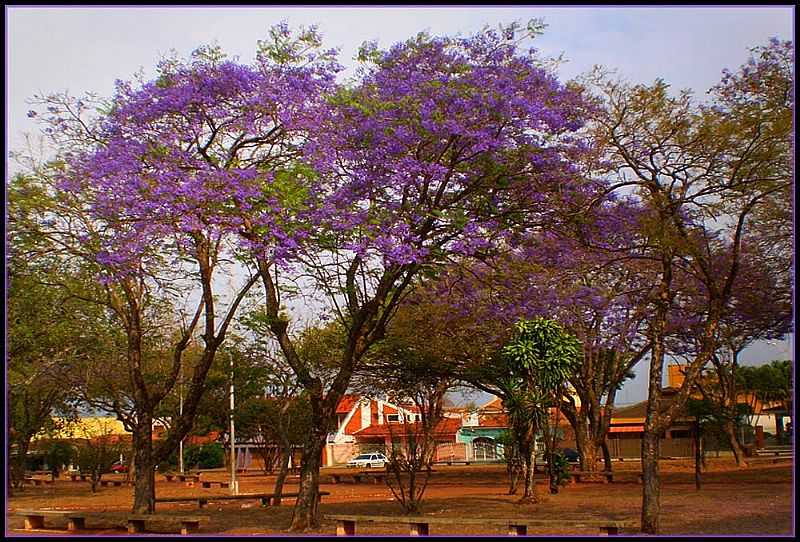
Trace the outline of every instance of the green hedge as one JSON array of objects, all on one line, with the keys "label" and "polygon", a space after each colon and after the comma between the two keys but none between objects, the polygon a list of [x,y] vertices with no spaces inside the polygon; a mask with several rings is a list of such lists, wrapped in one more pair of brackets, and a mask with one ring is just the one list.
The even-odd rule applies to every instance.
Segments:
[{"label": "green hedge", "polygon": [[186,467],[191,468],[195,467],[205,469],[216,468],[224,466],[224,451],[222,445],[218,443],[211,443],[199,446],[189,446],[184,451],[184,463]]}]

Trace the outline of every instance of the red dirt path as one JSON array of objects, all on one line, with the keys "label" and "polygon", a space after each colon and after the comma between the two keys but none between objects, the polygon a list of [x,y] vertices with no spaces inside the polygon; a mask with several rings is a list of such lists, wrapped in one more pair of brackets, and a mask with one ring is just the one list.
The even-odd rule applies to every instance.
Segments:
[{"label": "red dirt path", "polygon": [[[753,463],[748,469],[737,469],[729,459],[711,459],[700,492],[695,491],[692,464],[688,461],[662,461],[662,534],[776,534],[793,535],[792,508],[792,464]],[[517,504],[518,497],[508,495],[504,467],[500,465],[438,466],[426,492],[423,513],[427,515],[478,518],[538,517],[552,519],[576,517],[625,517],[639,520],[642,487],[627,476],[614,483],[578,483],[563,487],[557,495],[549,495],[543,475],[537,475],[540,503],[530,505]],[[51,486],[29,487],[9,498],[9,512],[23,508],[77,509],[105,513],[97,518],[89,517],[87,534],[124,534],[124,519],[132,504],[132,487],[100,487],[96,495],[91,494],[88,483],[60,480]],[[220,501],[198,511],[196,504],[159,504],[158,512],[170,514],[198,514],[210,516],[210,522],[201,529],[200,534],[286,534],[291,518],[293,498],[288,498],[280,507],[260,508],[258,501]],[[402,511],[385,485],[343,483],[337,484],[322,483],[321,489],[332,492],[321,504],[322,514],[400,515]],[[166,483],[159,475],[157,497],[228,494],[228,490],[191,488],[177,482]],[[433,526],[430,534],[503,535],[501,526]],[[245,476],[240,478],[240,493],[271,492],[275,477]],[[405,526],[388,524],[358,525],[358,534],[408,534]],[[530,529],[530,534],[597,534],[589,531],[566,527],[562,529]],[[64,533],[66,521],[46,519],[47,533]],[[14,535],[23,534],[21,517],[10,515],[8,525]],[[639,469],[639,462],[615,463],[615,471],[622,472]],[[319,529],[308,534],[334,534],[334,522],[324,521]],[[203,474],[203,479],[224,480],[225,472]],[[322,480],[328,482],[327,472],[348,472],[344,469],[323,469]],[[296,482],[290,482],[285,491],[296,491]]]}]

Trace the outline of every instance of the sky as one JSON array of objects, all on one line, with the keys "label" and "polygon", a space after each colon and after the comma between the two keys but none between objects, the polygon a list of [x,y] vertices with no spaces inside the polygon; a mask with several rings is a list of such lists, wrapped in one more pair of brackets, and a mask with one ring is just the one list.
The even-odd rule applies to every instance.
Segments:
[{"label": "sky", "polygon": [[[353,74],[355,53],[362,42],[376,40],[382,49],[424,31],[437,35],[472,34],[483,27],[542,18],[548,27],[533,43],[544,57],[564,57],[558,69],[561,80],[571,79],[599,64],[612,69],[633,83],[650,83],[661,77],[675,90],[691,88],[699,98],[720,79],[723,68],[735,70],[747,60],[749,48],[766,44],[769,38],[793,39],[794,6],[723,7],[664,7],[536,6],[478,7],[473,5],[437,7],[217,7],[26,7],[6,6],[6,148],[21,150],[25,133],[36,134],[39,127],[27,117],[28,101],[33,95],[67,91],[76,96],[90,91],[102,96],[112,96],[115,79],[129,80],[141,68],[146,78],[154,76],[156,62],[174,50],[184,58],[201,45],[218,44],[228,55],[246,63],[254,59],[257,41],[266,37],[269,26],[285,20],[291,27],[318,25],[327,47],[340,47],[340,62],[347,68],[345,75]],[[742,353],[743,363],[752,364],[793,357],[792,339],[758,344]],[[619,405],[646,399],[647,367],[641,364],[634,379],[628,382],[618,395]],[[16,167],[6,159],[6,175]]]}]

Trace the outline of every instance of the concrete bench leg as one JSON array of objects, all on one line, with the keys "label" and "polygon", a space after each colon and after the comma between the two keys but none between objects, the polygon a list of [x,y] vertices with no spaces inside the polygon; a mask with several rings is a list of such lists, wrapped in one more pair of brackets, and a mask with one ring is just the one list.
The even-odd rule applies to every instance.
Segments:
[{"label": "concrete bench leg", "polygon": [[85,529],[85,518],[79,518],[68,518],[67,531],[75,531],[79,529]]},{"label": "concrete bench leg", "polygon": [[347,520],[337,520],[337,524],[336,533],[337,536],[354,536],[356,533],[356,522]]},{"label": "concrete bench leg", "polygon": [[409,536],[427,536],[429,533],[429,525],[426,523],[410,523],[409,526]]},{"label": "concrete bench leg", "polygon": [[131,534],[135,533],[144,532],[144,528],[145,524],[144,520],[128,520],[128,533]]},{"label": "concrete bench leg", "polygon": [[37,529],[42,529],[44,526],[44,516],[26,516],[24,522],[24,527],[26,530]]},{"label": "concrete bench leg", "polygon": [[187,535],[191,532],[196,532],[199,528],[199,521],[183,521],[181,528],[181,535]]},{"label": "concrete bench leg", "polygon": [[527,536],[527,525],[518,525],[510,524],[509,529],[508,536]]},{"label": "concrete bench leg", "polygon": [[600,536],[618,535],[620,530],[616,527],[601,527],[600,530]]}]

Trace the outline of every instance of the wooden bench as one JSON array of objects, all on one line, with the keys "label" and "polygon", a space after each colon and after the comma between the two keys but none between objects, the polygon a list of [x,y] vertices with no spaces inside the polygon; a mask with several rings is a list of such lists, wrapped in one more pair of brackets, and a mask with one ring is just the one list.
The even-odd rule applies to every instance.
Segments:
[{"label": "wooden bench", "polygon": [[225,481],[202,481],[200,482],[203,488],[209,488],[213,487],[214,484],[216,484],[221,488],[229,488],[229,482]]},{"label": "wooden bench", "polygon": [[422,536],[429,535],[429,528],[430,524],[447,525],[499,525],[507,527],[509,536],[525,536],[529,527],[573,527],[597,529],[602,535],[618,535],[620,531],[635,528],[638,523],[634,520],[565,519],[561,520],[535,520],[520,518],[494,519],[470,519],[450,517],[415,516],[399,517],[387,516],[345,515],[326,515],[324,518],[337,521],[336,536],[354,536],[356,532],[356,526],[357,522],[396,523],[409,525],[409,536]]},{"label": "wooden bench", "polygon": [[67,518],[67,531],[75,531],[79,529],[85,529],[85,520],[88,514],[80,511],[56,510],[44,510],[24,509],[15,511],[15,515],[25,516],[24,525],[25,530],[40,529],[44,529],[44,517]]},{"label": "wooden bench", "polygon": [[178,474],[177,477],[180,482],[185,482],[188,487],[193,487],[195,483],[199,482],[200,479],[200,475],[194,475]]},{"label": "wooden bench", "polygon": [[373,483],[377,484],[384,482],[387,472],[381,472],[363,471],[353,475],[354,483],[360,483],[362,478],[367,479],[372,479]]},{"label": "wooden bench", "polygon": [[472,461],[462,460],[440,460],[442,461],[437,461],[433,463],[440,464],[446,464],[450,466],[454,464],[461,464],[470,465]]},{"label": "wooden bench", "polygon": [[127,529],[129,534],[145,532],[145,522],[169,523],[173,524],[180,523],[180,534],[185,535],[198,530],[201,522],[208,522],[210,518],[207,516],[178,516],[150,514],[129,514],[127,517]]},{"label": "wooden bench", "polygon": [[[198,508],[202,508],[212,501],[233,500],[248,500],[255,499],[260,500],[262,507],[270,506],[274,503],[275,497],[275,493],[262,493],[258,494],[223,495],[213,496],[187,497],[174,497],[156,498],[155,503],[182,502],[198,502]],[[286,498],[297,497],[299,493],[282,493],[281,498]],[[330,495],[330,492],[324,491],[319,491],[319,502],[325,496]]]},{"label": "wooden bench", "polygon": [[83,481],[88,481],[90,476],[86,474],[69,474],[71,481],[76,482],[80,480],[80,481],[85,482]]},{"label": "wooden bench", "polygon": [[100,480],[99,485],[103,487],[107,487],[111,485],[115,487],[119,487],[124,485],[129,486],[133,486],[134,482],[125,481],[119,480]]},{"label": "wooden bench", "polygon": [[54,483],[55,482],[51,479],[46,479],[34,478],[30,477],[32,478],[25,478],[25,482],[31,483],[32,484],[36,486],[46,485],[50,485]]},{"label": "wooden bench", "polygon": [[580,482],[584,479],[591,478],[602,478],[601,482],[606,483],[613,482],[615,476],[635,475],[638,483],[643,483],[643,474],[640,472],[629,472],[623,471],[619,472],[599,471],[585,471],[575,470],[567,473],[570,477],[570,482]]},{"label": "wooden bench", "polygon": [[[361,483],[362,479],[367,480],[371,479],[375,484],[384,482],[387,476],[392,474],[385,471],[361,471],[357,473],[331,474],[331,478],[330,483],[334,484],[341,483],[343,477],[348,477],[353,479],[356,484]],[[421,471],[417,474],[421,474],[425,472],[436,473],[435,469],[430,471]]]}]

